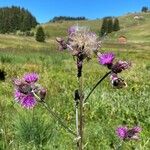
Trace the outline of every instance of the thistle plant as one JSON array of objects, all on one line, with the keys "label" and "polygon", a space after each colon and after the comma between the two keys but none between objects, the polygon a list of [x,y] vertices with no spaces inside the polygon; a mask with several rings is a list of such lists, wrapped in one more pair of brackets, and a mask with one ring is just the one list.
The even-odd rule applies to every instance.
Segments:
[{"label": "thistle plant", "polygon": [[39,84],[37,82],[39,78],[39,76],[35,73],[27,73],[29,74],[25,74],[22,78],[17,78],[13,79],[14,87],[14,93],[15,101],[17,102],[23,107],[27,109],[31,109],[36,106],[36,105],[38,102],[43,105],[46,110],[55,118],[53,119],[57,119],[58,122],[69,132],[74,135],[77,135],[68,127],[67,126],[58,115],[58,114],[51,109],[47,104],[45,100],[45,95],[46,97],[47,90],[44,88]]},{"label": "thistle plant", "polygon": [[[120,60],[115,62],[115,54],[112,52],[101,53],[99,50],[102,43],[96,34],[90,31],[90,29],[86,27],[73,26],[68,29],[68,35],[66,39],[60,38],[55,38],[59,46],[59,50],[67,50],[73,57],[76,62],[78,87],[75,89],[74,93],[75,113],[76,131],[69,128],[63,120],[63,119],[59,117],[58,113],[53,111],[48,105],[45,100],[47,92],[47,90],[37,83],[39,78],[39,76],[35,73],[24,74],[23,78],[15,79],[13,81],[15,89],[15,94],[14,94],[16,102],[18,102],[21,106],[25,108],[30,109],[37,105],[37,103],[41,103],[46,110],[70,133],[75,137],[76,145],[78,150],[83,150],[84,146],[84,108],[87,101],[90,96],[99,84],[101,84],[104,79],[109,76],[112,87],[121,89],[119,88],[127,87],[127,83],[123,79],[118,76],[123,71],[127,69],[131,66],[130,62]],[[100,78],[98,82],[92,87],[90,92],[86,95],[84,95],[83,86],[83,66],[86,61],[84,60],[90,61],[95,54],[98,59],[99,64],[103,66],[108,68],[108,72],[104,76]],[[128,139],[132,139],[138,137],[138,133],[140,132],[140,128],[136,127],[129,129],[126,127],[119,127],[116,132],[119,137],[124,140]]]},{"label": "thistle plant", "polygon": [[84,113],[84,102],[83,83],[82,72],[84,60],[89,60],[91,59],[93,54],[97,54],[99,48],[101,44],[101,42],[96,34],[92,32],[87,28],[85,27],[73,26],[68,29],[68,37],[67,41],[61,38],[56,38],[56,40],[59,44],[60,45],[60,49],[68,49],[75,58],[76,58],[77,70],[78,89],[76,90],[75,91],[75,102],[76,116],[76,120],[77,144],[77,148],[80,150],[84,149],[83,148],[83,138],[84,132],[83,134],[84,128],[83,130],[84,124],[84,117],[83,119]]}]

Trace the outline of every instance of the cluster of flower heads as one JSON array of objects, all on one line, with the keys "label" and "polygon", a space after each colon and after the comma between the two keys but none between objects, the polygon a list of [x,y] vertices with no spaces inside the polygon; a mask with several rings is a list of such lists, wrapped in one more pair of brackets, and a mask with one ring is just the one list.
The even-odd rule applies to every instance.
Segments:
[{"label": "cluster of flower heads", "polygon": [[98,59],[100,64],[105,66],[109,68],[108,69],[112,70],[111,71],[110,79],[113,86],[119,88],[121,88],[128,85],[124,82],[124,80],[118,77],[118,73],[122,72],[124,70],[128,69],[131,65],[132,64],[126,61],[122,61],[120,60],[114,63],[115,55],[113,53],[109,52],[108,53],[98,54]]},{"label": "cluster of flower heads", "polygon": [[89,28],[85,27],[75,26],[73,26],[68,29],[68,37],[66,41],[64,39],[60,38],[56,38],[56,40],[59,44],[60,45],[60,49],[67,49],[71,52],[73,56],[77,56],[78,58],[78,54],[81,54],[85,56],[83,57],[88,59],[91,58],[92,54],[97,52],[97,51],[101,44],[98,37],[95,33],[90,31]]},{"label": "cluster of flower heads", "polygon": [[32,108],[36,105],[37,101],[37,96],[42,102],[42,99],[43,101],[46,95],[46,91],[43,87],[42,88],[40,84],[37,84],[37,82],[39,78],[37,74],[35,73],[28,73],[23,76],[23,78],[15,79],[13,81],[15,88],[14,97],[15,95],[15,99],[20,105],[21,103],[21,106],[28,109]]},{"label": "cluster of flower heads", "polygon": [[122,127],[118,127],[116,131],[117,136],[121,139],[124,140],[129,140],[133,139],[134,140],[138,140],[139,138],[139,133],[140,133],[142,129],[140,127],[136,126],[132,128]]}]

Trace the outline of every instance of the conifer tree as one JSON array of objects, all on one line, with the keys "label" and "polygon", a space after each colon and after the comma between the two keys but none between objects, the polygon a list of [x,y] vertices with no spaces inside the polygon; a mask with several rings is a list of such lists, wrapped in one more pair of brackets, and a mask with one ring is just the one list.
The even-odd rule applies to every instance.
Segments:
[{"label": "conifer tree", "polygon": [[118,18],[115,18],[114,21],[113,27],[113,31],[116,31],[120,30],[119,22]]},{"label": "conifer tree", "polygon": [[36,18],[27,10],[26,9],[14,6],[10,7],[6,7],[0,8],[0,33],[4,33],[15,32],[18,30],[24,31],[28,31],[32,29],[31,28],[36,26],[37,24]]},{"label": "conifer tree", "polygon": [[45,34],[43,29],[40,25],[37,29],[36,36],[36,41],[41,42],[45,42]]},{"label": "conifer tree", "polygon": [[107,20],[108,28],[108,33],[111,33],[113,30],[113,22],[112,18],[110,18]]},{"label": "conifer tree", "polygon": [[104,18],[102,24],[100,34],[101,38],[103,35],[108,33],[108,23],[106,18]]},{"label": "conifer tree", "polygon": [[148,13],[148,7],[144,6],[145,7],[142,7],[141,11],[146,13],[147,11]]}]

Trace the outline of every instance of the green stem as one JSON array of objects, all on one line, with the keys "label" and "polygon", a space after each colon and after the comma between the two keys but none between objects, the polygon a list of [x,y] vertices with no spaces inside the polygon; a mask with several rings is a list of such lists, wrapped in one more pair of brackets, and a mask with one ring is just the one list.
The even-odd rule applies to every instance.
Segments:
[{"label": "green stem", "polygon": [[83,148],[83,102],[84,98],[83,93],[83,89],[82,76],[78,78],[79,84],[79,93],[80,97],[79,104],[79,111],[80,109],[79,120],[80,124],[79,128],[80,142],[79,146],[79,150],[82,150]]},{"label": "green stem", "polygon": [[75,136],[76,136],[76,133],[65,124],[56,112],[55,112],[47,105],[45,101],[41,100],[38,96],[39,95],[37,95],[32,91],[34,95],[40,103],[44,104],[43,105],[46,109],[55,119],[56,120],[60,123],[62,127],[63,127],[70,133]]},{"label": "green stem", "polygon": [[76,118],[76,138],[77,150],[79,150],[79,144],[80,146],[79,140],[80,140],[79,127],[79,119],[78,108],[78,104],[75,104]]},{"label": "green stem", "polygon": [[42,103],[43,105],[51,115],[60,123],[62,127],[63,127],[70,133],[75,136],[76,136],[76,134],[73,130],[72,132],[72,129],[69,128],[62,120],[58,115],[59,114],[57,114],[52,110],[51,109],[43,100]]},{"label": "green stem", "polygon": [[95,89],[107,76],[112,72],[110,71],[111,72],[106,73],[95,85],[92,89],[84,100],[84,102],[85,104],[87,100]]}]

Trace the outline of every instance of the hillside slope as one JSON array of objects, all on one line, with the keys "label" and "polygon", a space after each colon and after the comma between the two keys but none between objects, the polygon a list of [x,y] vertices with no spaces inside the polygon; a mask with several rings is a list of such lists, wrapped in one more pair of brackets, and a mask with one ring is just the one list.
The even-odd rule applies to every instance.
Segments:
[{"label": "hillside slope", "polygon": [[[82,21],[65,21],[61,22],[53,23],[42,24],[43,27],[47,36],[47,38],[46,43],[42,43],[36,42],[34,37],[24,37],[12,35],[5,34],[5,35],[1,34],[0,37],[0,49],[16,48],[19,49],[34,49],[39,50],[44,48],[45,49],[49,49],[49,47],[54,47],[51,49],[56,49],[56,46],[54,46],[56,36],[57,37],[65,37],[67,34],[67,30],[70,26],[75,25],[85,26],[89,27],[93,31],[99,34],[100,29],[102,22],[102,20],[98,19],[96,20],[92,20],[86,21],[88,20]],[[117,41],[118,37],[122,35],[126,36],[128,41],[126,45],[126,48],[133,49],[143,49],[148,50],[150,45],[150,41],[149,43],[150,37],[150,13],[139,13],[135,14],[130,14],[123,16],[119,17],[120,24],[121,30],[117,32],[114,32],[106,36],[104,42],[104,47],[109,48],[121,47]],[[134,17],[136,15],[143,16],[143,20],[135,20]]]},{"label": "hillside slope", "polygon": [[[148,42],[150,39],[150,13],[138,13],[134,14],[130,14],[123,16],[119,17],[119,18],[121,29],[119,32],[115,32],[111,34],[108,36],[111,40],[115,40],[119,35],[125,35],[130,40],[128,41],[137,42]],[[77,24],[82,26],[82,25],[90,27],[92,31],[96,32],[98,34],[100,30],[101,26],[102,20],[91,20],[89,21],[66,21],[55,23],[48,23],[43,25],[44,28],[46,33],[49,37],[66,36],[66,32],[69,27],[73,25],[77,25]],[[134,17],[135,15],[143,16],[143,19],[139,20],[135,20]]]}]

